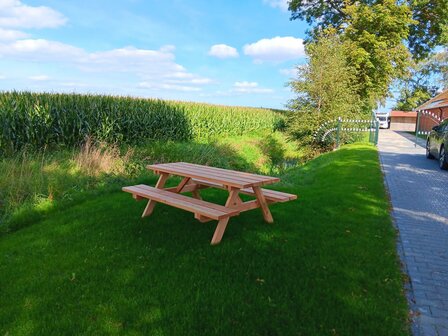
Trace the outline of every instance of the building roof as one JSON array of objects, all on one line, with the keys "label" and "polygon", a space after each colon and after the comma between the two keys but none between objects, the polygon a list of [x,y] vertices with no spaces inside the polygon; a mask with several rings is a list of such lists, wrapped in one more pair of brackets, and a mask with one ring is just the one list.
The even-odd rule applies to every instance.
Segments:
[{"label": "building roof", "polygon": [[422,110],[438,108],[444,107],[448,107],[448,89],[447,89],[421,105],[415,109],[418,110]]},{"label": "building roof", "polygon": [[390,116],[393,117],[411,117],[416,118],[417,116],[417,112],[405,111],[391,111]]}]

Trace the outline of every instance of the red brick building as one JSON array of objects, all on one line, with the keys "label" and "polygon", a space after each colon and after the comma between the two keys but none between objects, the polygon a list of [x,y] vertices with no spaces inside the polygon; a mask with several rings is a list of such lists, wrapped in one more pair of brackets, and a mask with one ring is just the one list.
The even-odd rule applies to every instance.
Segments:
[{"label": "red brick building", "polygon": [[420,106],[415,110],[420,111],[425,111],[429,112],[421,115],[420,121],[420,125],[419,129],[422,131],[430,131],[432,127],[436,125],[441,121],[448,118],[448,90],[446,90],[441,93],[437,95]]}]

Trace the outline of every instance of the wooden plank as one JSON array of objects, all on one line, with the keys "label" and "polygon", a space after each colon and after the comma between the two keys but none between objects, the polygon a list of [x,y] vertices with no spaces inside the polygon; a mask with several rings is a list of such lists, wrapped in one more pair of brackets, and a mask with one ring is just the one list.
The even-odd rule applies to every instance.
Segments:
[{"label": "wooden plank", "polygon": [[200,214],[218,220],[221,218],[227,217],[230,215],[220,210],[213,209],[203,205],[193,204],[189,201],[194,199],[189,197],[181,195],[187,199],[181,200],[170,197],[173,195],[179,195],[171,192],[166,192],[171,195],[162,195],[159,193],[156,194],[148,191],[136,188],[132,189],[124,190],[130,192],[146,197],[150,199],[154,202],[162,203],[191,212]]},{"label": "wooden plank", "polygon": [[[204,189],[209,187],[207,186],[188,184],[189,185],[184,186],[181,192],[182,193],[190,192],[194,193],[194,192],[199,190],[200,189]],[[164,190],[177,193],[177,185],[176,187],[165,188],[162,190]]]},{"label": "wooden plank", "polygon": [[[262,187],[262,191],[266,199],[273,202],[284,202],[297,199],[297,195],[286,193],[268,189],[263,189]],[[199,184],[208,186],[221,189],[227,189],[223,185],[197,179],[193,179],[194,182]],[[252,188],[244,188],[239,190],[240,193],[251,196],[256,196]]]},{"label": "wooden plank", "polygon": [[214,245],[219,244],[222,238],[229,220],[229,217],[221,219],[218,223],[217,226],[211,241],[211,245]]},{"label": "wooden plank", "polygon": [[211,182],[203,180],[197,179],[193,179],[194,182],[200,185],[203,185],[216,188],[223,189],[227,189],[226,187],[221,184]]},{"label": "wooden plank", "polygon": [[239,211],[236,209],[232,209],[216,204],[196,199],[190,197],[159,189],[158,189],[143,185],[136,185],[138,186],[124,187],[123,191],[129,192],[144,197],[149,198],[155,201],[176,207],[211,218],[219,220],[220,219],[231,216],[238,215]]},{"label": "wooden plank", "polygon": [[205,217],[205,216],[199,214],[195,214],[194,217],[196,219],[202,223],[206,223],[212,221],[213,219]]},{"label": "wooden plank", "polygon": [[140,196],[136,195],[133,195],[133,198],[137,201],[143,200],[144,198]]},{"label": "wooden plank", "polygon": [[191,179],[190,177],[185,177],[179,184],[176,188],[176,193],[180,193],[182,190]]},{"label": "wooden plank", "polygon": [[199,188],[194,189],[196,190],[192,190],[192,194],[194,198],[202,200],[202,198],[199,191]]},{"label": "wooden plank", "polygon": [[254,181],[261,181],[274,179],[278,179],[278,178],[265,175],[261,175],[252,173],[245,172],[233,170],[207,166],[195,164],[191,163],[180,162],[174,164],[179,164],[185,166],[193,167],[199,169],[205,169],[223,174],[229,174],[234,176],[238,176],[250,179],[254,179]]},{"label": "wooden plank", "polygon": [[226,174],[218,171],[214,171],[209,169],[204,169],[186,166],[184,166],[180,164],[172,164],[170,167],[174,169],[179,169],[180,171],[192,173],[196,174],[200,174],[201,176],[214,178],[218,177],[218,178],[236,182],[243,183],[259,183],[260,181],[247,178],[243,177],[235,176],[231,174]]},{"label": "wooden plank", "polygon": [[229,195],[225,205],[228,208],[237,208],[242,202],[241,198],[239,196],[239,189],[232,189],[229,193]]},{"label": "wooden plank", "polygon": [[[210,208],[218,210],[226,209],[224,206],[217,204],[205,201],[199,200],[180,194],[178,194],[171,192],[169,197],[183,199],[187,198],[194,204],[202,204],[202,202],[205,202]],[[148,190],[148,191],[152,192],[154,188],[146,185],[141,184],[141,185],[132,186],[144,190]],[[164,188],[163,191],[167,191]]]},{"label": "wooden plank", "polygon": [[254,186],[253,189],[257,199],[259,205],[262,211],[263,216],[266,222],[269,223],[273,223],[273,218],[271,213],[268,207],[268,204],[260,187]]},{"label": "wooden plank", "polygon": [[[297,199],[297,196],[293,194],[286,193],[268,189],[261,189],[266,200],[269,200],[275,202],[286,202],[288,201]],[[240,190],[240,193],[247,195],[255,196],[254,190],[250,190],[253,188],[245,188]]]},{"label": "wooden plank", "polygon": [[[245,180],[234,178],[223,177],[222,174],[208,174],[193,168],[182,167],[178,166],[171,166],[165,167],[157,167],[158,170],[163,171],[169,171],[170,173],[188,177],[195,177],[199,178],[202,177],[206,179],[213,179],[222,180],[227,183],[240,185],[243,184],[250,184]],[[155,169],[150,166],[147,166],[148,169]]]},{"label": "wooden plank", "polygon": [[238,210],[241,212],[242,212],[258,208],[260,207],[257,199],[245,202],[238,206]]},{"label": "wooden plank", "polygon": [[174,167],[179,167],[187,169],[194,171],[199,171],[207,175],[207,174],[221,176],[226,178],[233,179],[250,182],[257,183],[275,180],[275,181],[279,181],[279,178],[274,177],[259,175],[231,170],[227,170],[225,169],[206,166],[197,165],[184,163],[172,163],[171,166]]},{"label": "wooden plank", "polygon": [[163,171],[173,174],[207,180],[239,188],[246,188],[255,185],[261,185],[279,182],[279,178],[234,171],[219,168],[183,163],[171,163],[167,164],[148,165],[147,168],[156,171]]},{"label": "wooden plank", "polygon": [[188,165],[181,163],[176,163],[175,166],[195,171],[199,171],[205,174],[211,174],[221,176],[232,179],[236,179],[244,181],[257,182],[261,182],[270,179],[262,177],[262,178],[248,174],[248,175],[239,174],[233,171],[220,170],[213,167]]},{"label": "wooden plank", "polygon": [[149,164],[146,168],[156,171],[187,177],[202,179],[206,179],[215,182],[220,183],[224,183],[227,185],[236,187],[241,188],[250,187],[253,183],[247,183],[243,181],[236,180],[223,178],[220,176],[205,176],[200,172],[196,172],[190,171],[186,169],[174,167],[173,168],[153,167]]},{"label": "wooden plank", "polygon": [[[149,200],[142,214],[142,218],[146,217],[151,215],[154,209],[156,202]],[[155,188],[160,189],[162,189],[164,186],[166,182],[169,177],[169,174],[165,173],[164,173],[160,175],[160,176],[157,183],[156,184]]]}]

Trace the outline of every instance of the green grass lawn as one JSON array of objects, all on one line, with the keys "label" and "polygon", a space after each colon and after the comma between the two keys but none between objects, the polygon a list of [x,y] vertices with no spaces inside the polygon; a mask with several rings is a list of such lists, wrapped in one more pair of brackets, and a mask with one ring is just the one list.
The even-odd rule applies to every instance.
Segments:
[{"label": "green grass lawn", "polygon": [[[271,206],[275,222],[271,225],[264,223],[259,209],[232,218],[220,245],[209,246],[216,222],[203,224],[195,221],[191,213],[158,204],[152,217],[141,219],[140,215],[145,205],[119,190],[95,194],[64,208],[60,206],[48,211],[42,220],[32,225],[0,237],[0,335],[94,335],[105,334],[152,335],[408,335],[407,308],[403,290],[403,276],[400,271],[395,245],[395,236],[375,148],[368,145],[352,145],[321,156],[302,167],[289,170],[275,189],[298,194],[299,200]],[[223,191],[206,190],[204,199],[223,202],[227,196]],[[146,183],[156,183],[151,177]]]}]

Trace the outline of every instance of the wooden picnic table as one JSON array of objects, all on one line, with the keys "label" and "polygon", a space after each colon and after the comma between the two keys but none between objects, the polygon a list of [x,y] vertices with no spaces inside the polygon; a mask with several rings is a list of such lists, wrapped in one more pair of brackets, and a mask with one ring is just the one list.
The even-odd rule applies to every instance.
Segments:
[{"label": "wooden picnic table", "polygon": [[[199,221],[206,222],[213,220],[219,220],[210,244],[218,244],[222,238],[230,217],[238,215],[242,212],[257,208],[261,208],[264,220],[270,224],[274,221],[268,205],[277,202],[284,202],[296,199],[296,195],[261,188],[261,186],[278,182],[279,178],[219,168],[181,162],[149,165],[146,167],[160,176],[155,187],[140,184],[122,188],[123,191],[131,193],[136,200],[149,199],[142,216],[143,217],[151,215],[156,203],[162,203],[192,212]],[[202,200],[199,190],[210,187],[228,190],[229,195],[224,206]],[[172,175],[184,177],[176,187],[164,188],[167,180]],[[253,196],[255,199],[244,202],[240,199],[240,194]],[[191,191],[192,197],[180,194]]]}]

